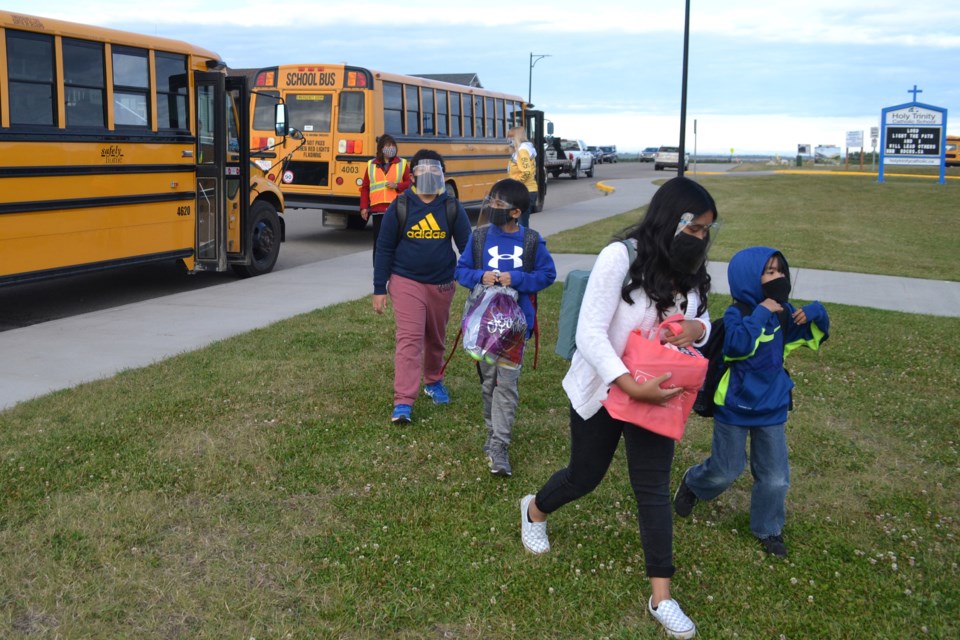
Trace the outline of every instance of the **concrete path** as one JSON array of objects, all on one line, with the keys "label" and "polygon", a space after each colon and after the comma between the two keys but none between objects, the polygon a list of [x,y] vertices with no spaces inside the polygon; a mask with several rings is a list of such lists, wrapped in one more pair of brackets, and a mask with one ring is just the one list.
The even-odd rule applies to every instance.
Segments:
[{"label": "concrete path", "polygon": [[[0,334],[0,411],[21,401],[139,367],[315,309],[370,295],[372,275],[369,255],[366,251],[227,284],[173,295],[12,330]],[[802,269],[795,269],[794,297],[898,311],[960,317],[960,283]],[[585,202],[554,208],[533,217],[531,224],[545,236],[627,211],[648,203],[657,187],[648,180],[628,179],[607,182],[616,192]],[[555,255],[561,282],[570,269],[591,267],[595,255]],[[727,294],[726,263],[710,263],[715,290]]]}]

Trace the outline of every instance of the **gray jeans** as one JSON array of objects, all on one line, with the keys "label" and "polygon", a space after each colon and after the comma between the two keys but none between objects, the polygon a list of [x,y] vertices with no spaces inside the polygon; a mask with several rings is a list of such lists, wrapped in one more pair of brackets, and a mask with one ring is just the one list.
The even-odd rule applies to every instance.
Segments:
[{"label": "gray jeans", "polygon": [[488,441],[510,445],[512,430],[519,401],[518,382],[522,368],[513,370],[479,361],[478,368],[482,383],[483,413],[486,426]]}]

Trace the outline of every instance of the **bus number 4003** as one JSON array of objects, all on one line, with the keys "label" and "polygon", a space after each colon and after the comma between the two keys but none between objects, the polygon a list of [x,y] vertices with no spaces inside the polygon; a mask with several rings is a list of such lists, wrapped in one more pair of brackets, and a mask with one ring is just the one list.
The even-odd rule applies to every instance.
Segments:
[{"label": "bus number 4003", "polygon": [[191,207],[188,205],[185,206],[179,206],[177,209],[177,216],[191,216]]}]

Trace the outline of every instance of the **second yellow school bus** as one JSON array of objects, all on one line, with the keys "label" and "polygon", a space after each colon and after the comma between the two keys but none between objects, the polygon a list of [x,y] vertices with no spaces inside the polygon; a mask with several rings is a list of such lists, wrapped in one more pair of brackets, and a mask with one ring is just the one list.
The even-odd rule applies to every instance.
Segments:
[{"label": "second yellow school bus", "polygon": [[323,209],[325,223],[345,224],[351,228],[362,228],[366,223],[359,215],[359,189],[368,160],[374,157],[378,137],[387,132],[397,140],[399,155],[408,159],[420,148],[434,149],[445,158],[447,186],[466,207],[477,205],[497,180],[505,178],[510,151],[506,134],[511,126],[525,124],[525,104],[520,96],[414,76],[395,74],[339,64],[301,64],[248,70],[254,88],[251,139],[253,146],[263,148],[261,161],[264,169],[293,149],[293,142],[277,144],[272,132],[274,106],[280,98],[286,103],[291,126],[303,132],[306,142],[302,149],[294,153],[279,181],[288,207]]}]

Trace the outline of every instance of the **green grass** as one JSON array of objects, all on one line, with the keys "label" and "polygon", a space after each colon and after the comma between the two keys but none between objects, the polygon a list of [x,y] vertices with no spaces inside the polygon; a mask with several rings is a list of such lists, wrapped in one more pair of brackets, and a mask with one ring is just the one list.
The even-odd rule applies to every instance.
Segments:
[{"label": "green grass", "polygon": [[[948,181],[944,186],[930,181],[902,178],[879,184],[871,177],[799,175],[779,176],[746,176],[738,177],[704,177],[698,178],[716,200],[722,226],[709,255],[713,260],[726,261],[740,248],[755,245],[773,246],[783,251],[792,265],[818,269],[958,281],[960,277],[960,259],[956,256],[960,240],[960,225],[953,222],[960,198],[960,181]],[[637,221],[645,208],[591,224],[589,236],[576,229],[550,236],[548,247],[556,253],[597,253],[614,233]]]},{"label": "green grass", "polygon": [[[480,451],[483,435],[477,374],[461,350],[446,377],[455,403],[441,407],[419,399],[409,428],[390,427],[394,322],[373,314],[367,299],[323,309],[156,364],[21,404],[0,416],[0,638],[662,638],[643,608],[649,592],[622,451],[599,489],[550,518],[553,552],[540,558],[525,554],[519,541],[517,500],[537,488],[568,459],[567,404],[560,383],[568,364],[551,354],[561,290],[554,286],[541,295],[542,344],[539,369],[525,371],[512,455],[513,478],[491,478]],[[958,451],[958,320],[830,305],[833,333],[820,354],[804,351],[791,355],[790,370],[798,384],[788,430],[792,469],[786,536],[792,555],[785,561],[765,556],[748,531],[749,478],[742,478],[724,495],[675,525],[675,594],[707,638],[953,638],[960,634]],[[677,449],[673,481],[710,451],[710,422],[694,417]],[[719,314],[729,298],[712,296],[712,311]],[[452,315],[457,319],[465,296],[460,291]]]}]

